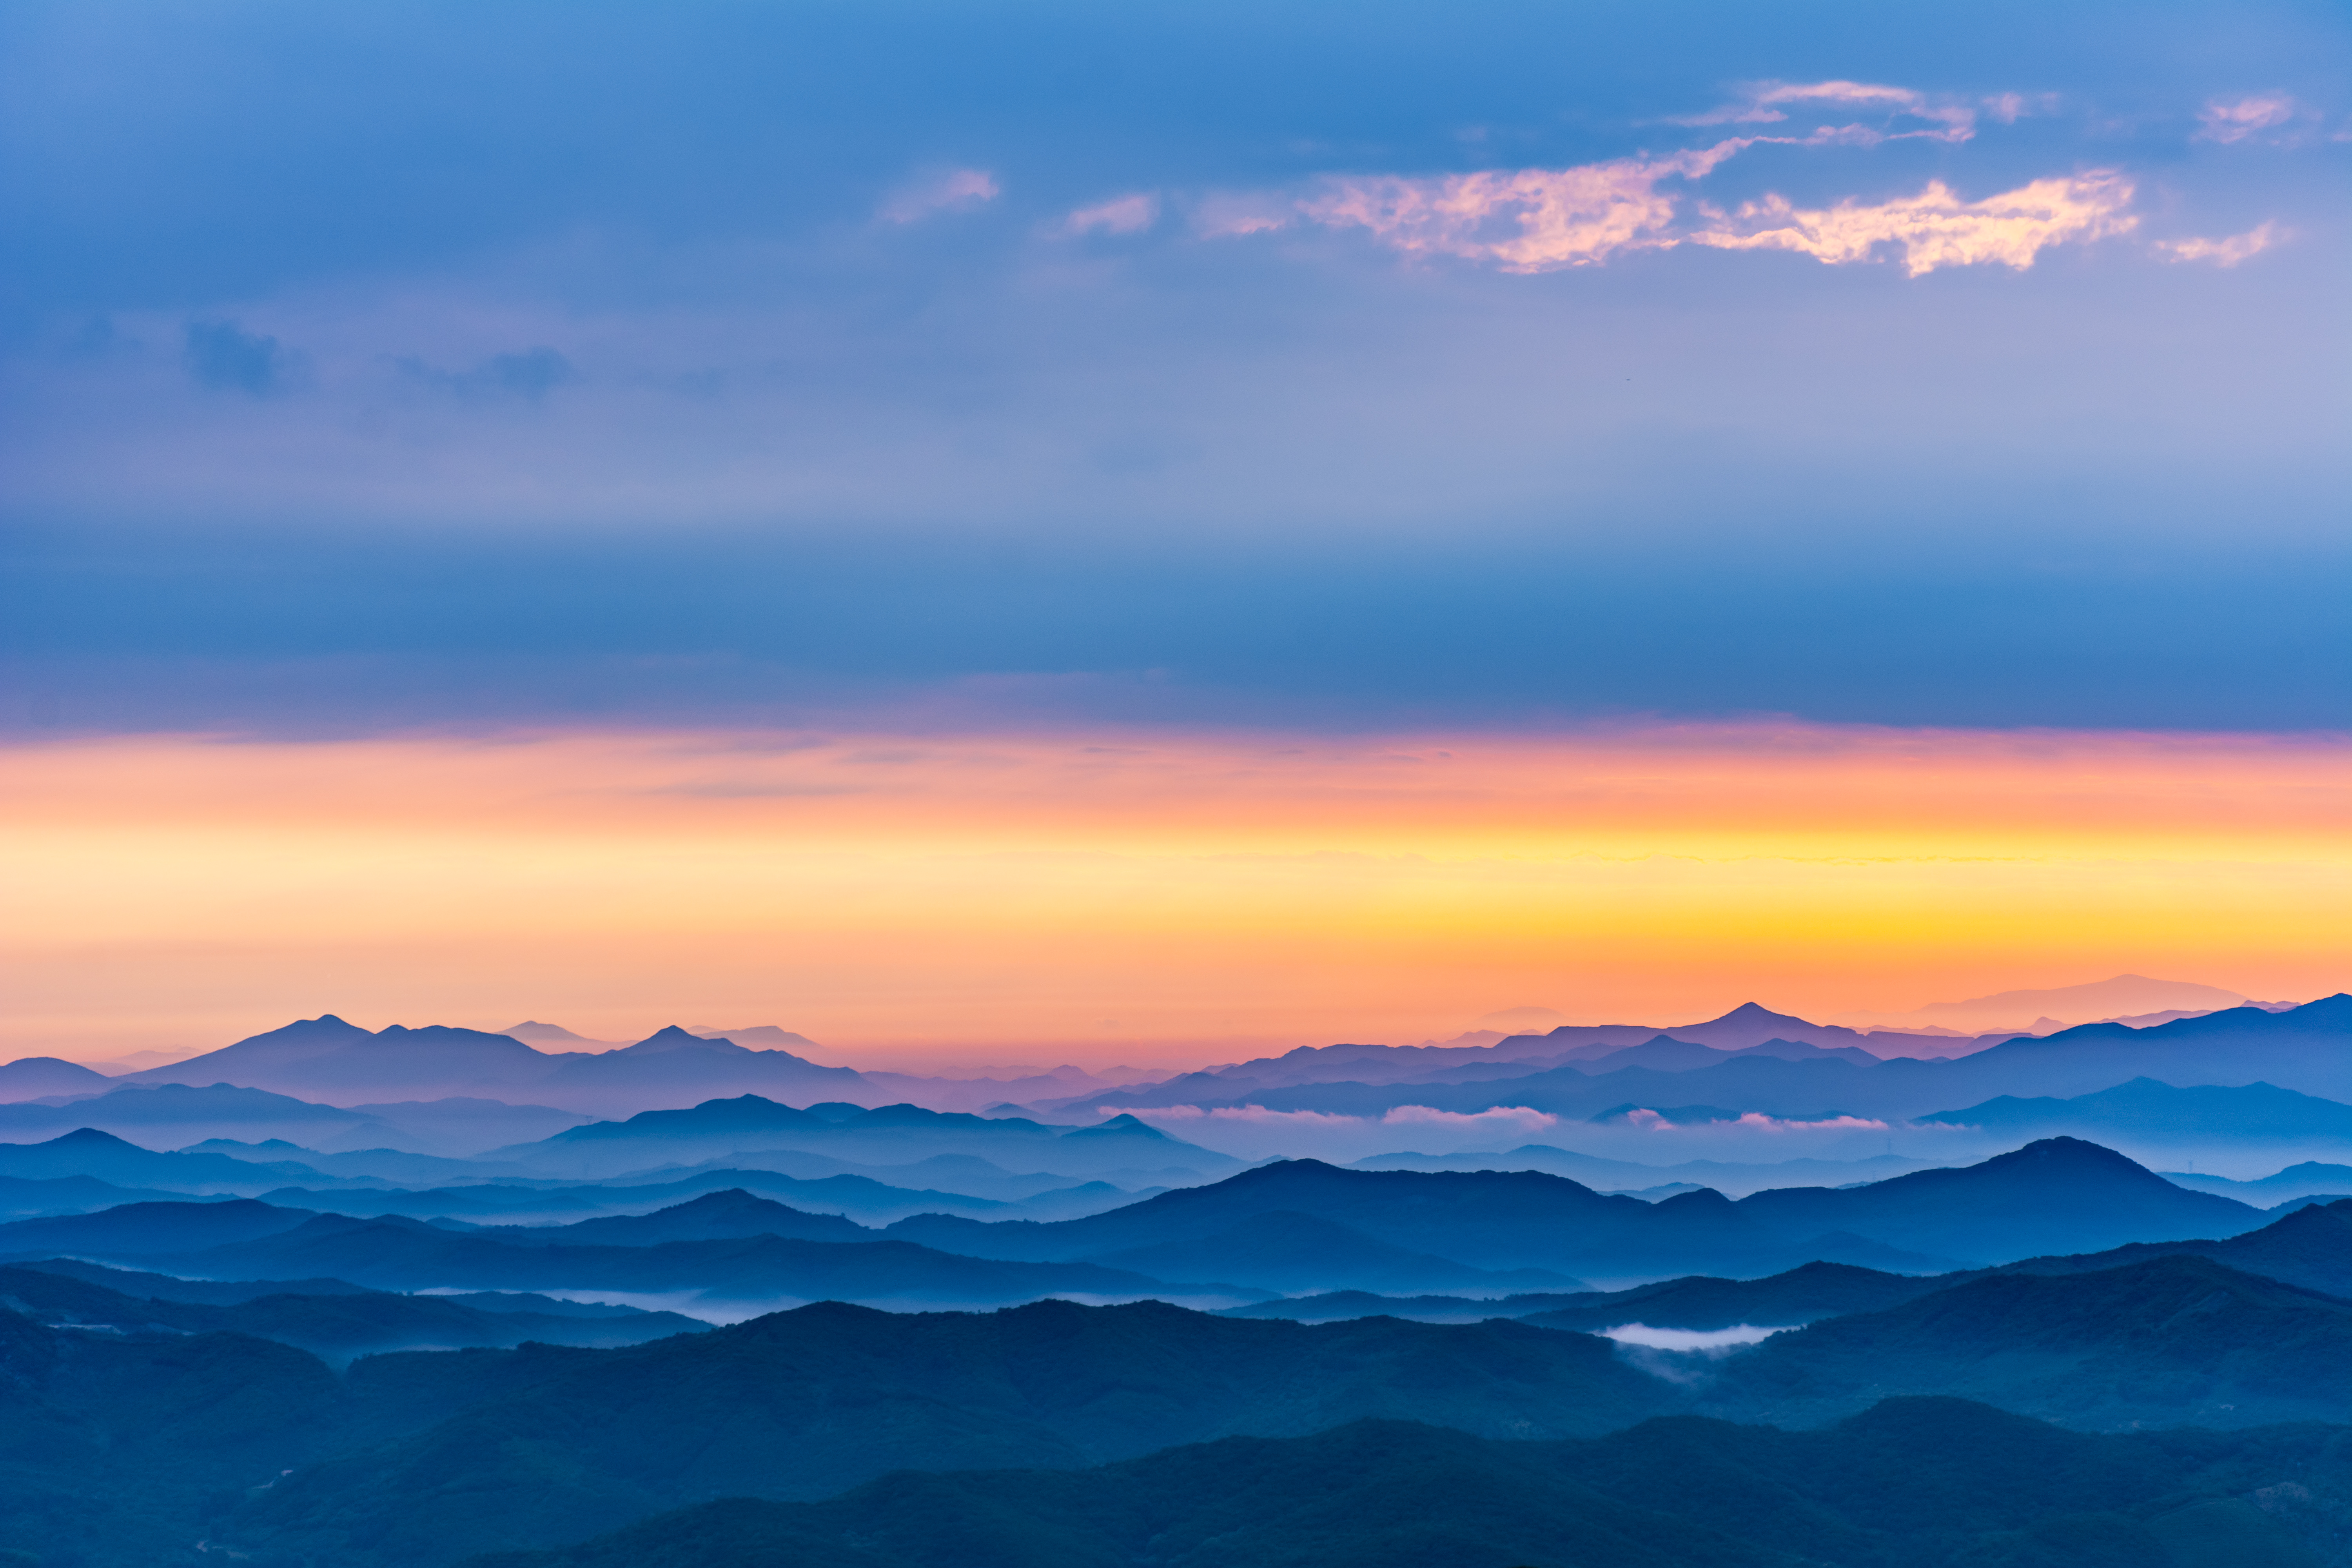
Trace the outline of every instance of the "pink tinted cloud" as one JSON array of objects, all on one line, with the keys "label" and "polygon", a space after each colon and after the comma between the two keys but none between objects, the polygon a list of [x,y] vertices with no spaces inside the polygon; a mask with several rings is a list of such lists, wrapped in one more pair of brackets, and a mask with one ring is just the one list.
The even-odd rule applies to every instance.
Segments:
[{"label": "pink tinted cloud", "polygon": [[899,191],[880,207],[877,216],[888,222],[902,224],[916,222],[937,212],[971,209],[1001,195],[1001,186],[990,172],[975,169],[958,169]]},{"label": "pink tinted cloud", "polygon": [[1623,251],[1673,246],[1674,198],[1656,188],[1661,179],[1699,177],[1753,141],[1733,138],[1706,148],[1655,158],[1622,159],[1563,169],[1496,170],[1433,178],[1342,176],[1328,181],[1324,193],[1299,205],[1307,218],[1328,226],[1361,226],[1393,248],[1415,256],[1445,255],[1494,263],[1507,272],[1530,273],[1595,264]]},{"label": "pink tinted cloud", "polygon": [[[1765,82],[1753,85],[1743,100],[1675,121],[1691,125],[1780,123],[1790,118],[1783,105],[1815,104],[1882,110],[1924,121],[1935,128],[1894,132],[1870,131],[1861,127],[1842,128],[1852,141],[1857,132],[1873,140],[1930,139],[1960,143],[1975,134],[1976,110],[1964,104],[1933,99],[1912,89],[1838,79],[1811,83]],[[2013,121],[2023,101],[2012,94],[1987,101],[1998,117],[2007,109],[2007,120]]]},{"label": "pink tinted cloud", "polygon": [[1152,227],[1160,216],[1160,200],[1155,193],[1132,193],[1070,213],[1064,222],[1065,233],[1078,235],[1099,231],[1116,235],[1136,234]]},{"label": "pink tinted cloud", "polygon": [[2030,268],[2042,249],[2060,243],[2083,242],[2130,231],[2139,220],[2126,211],[2135,189],[2119,173],[2110,170],[2042,180],[1973,203],[1963,202],[1939,181],[1931,181],[1918,195],[1870,205],[1848,201],[1828,209],[1800,209],[1777,195],[1742,206],[1734,214],[1710,214],[1716,226],[1688,236],[1692,242],[1727,249],[1786,249],[1812,256],[1828,266],[1868,261],[1885,246],[1899,251],[1908,275],[1917,277],[1944,267],[1998,262],[2021,270]]},{"label": "pink tinted cloud", "polygon": [[2279,93],[2249,96],[2233,101],[2209,100],[2200,111],[2199,139],[2224,144],[2237,143],[2259,137],[2262,132],[2282,127],[2298,118],[2300,105],[2292,96]]},{"label": "pink tinted cloud", "polygon": [[2183,262],[2210,262],[2221,268],[2231,268],[2285,240],[2288,232],[2275,222],[2267,222],[2241,235],[2217,238],[2199,237],[2158,242],[2153,248],[2169,260]]}]

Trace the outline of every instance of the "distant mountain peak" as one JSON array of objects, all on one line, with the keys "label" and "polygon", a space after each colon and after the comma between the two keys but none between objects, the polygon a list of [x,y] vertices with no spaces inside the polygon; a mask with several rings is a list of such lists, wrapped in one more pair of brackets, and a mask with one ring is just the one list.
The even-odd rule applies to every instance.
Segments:
[{"label": "distant mountain peak", "polygon": [[134,1151],[141,1153],[150,1152],[116,1135],[90,1127],[82,1127],[48,1141],[50,1146]]},{"label": "distant mountain peak", "polygon": [[625,1048],[631,1051],[652,1052],[694,1047],[708,1047],[715,1046],[731,1046],[733,1042],[722,1039],[713,1039],[696,1035],[678,1026],[670,1025]]},{"label": "distant mountain peak", "polygon": [[1810,1022],[1791,1015],[1782,1015],[1751,1001],[1743,1003],[1719,1017],[1706,1022],[1717,1024],[1755,1024],[1786,1022],[1802,1024]]}]

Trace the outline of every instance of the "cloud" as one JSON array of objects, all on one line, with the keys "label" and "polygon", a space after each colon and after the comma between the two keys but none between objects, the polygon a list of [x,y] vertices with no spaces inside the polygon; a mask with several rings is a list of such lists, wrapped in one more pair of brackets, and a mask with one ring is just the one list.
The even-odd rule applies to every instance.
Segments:
[{"label": "cloud", "polygon": [[1133,193],[1071,212],[1064,223],[1065,232],[1075,236],[1098,231],[1118,235],[1136,234],[1150,229],[1160,216],[1160,198],[1153,193]]},{"label": "cloud", "polygon": [[1931,181],[1918,195],[1866,206],[1850,200],[1830,209],[1800,209],[1776,195],[1743,205],[1734,214],[1709,213],[1718,226],[1689,235],[1690,242],[1727,249],[1784,249],[1801,252],[1832,266],[1870,260],[1883,245],[1900,250],[1908,275],[1916,278],[1940,268],[1996,262],[2022,270],[2032,266],[2042,248],[2065,242],[2084,242],[2130,231],[2138,220],[2126,212],[2135,187],[2116,170],[2037,181],[1977,203],[1964,203],[1940,181]]},{"label": "cloud", "polygon": [[[1753,85],[1742,100],[1701,115],[1679,118],[1671,122],[1692,125],[1780,123],[1790,118],[1781,104],[1823,104],[1878,110],[1927,122],[1931,128],[1893,132],[1869,131],[1868,140],[1929,139],[1960,143],[1974,137],[1976,111],[1966,104],[1937,100],[1911,89],[1837,79],[1811,83],[1763,82]],[[2024,101],[2013,93],[1986,100],[1997,117],[2013,121]],[[1848,127],[1848,132],[1865,128]]]},{"label": "cloud", "polygon": [[931,180],[898,191],[878,209],[877,216],[886,221],[899,224],[913,223],[938,212],[971,210],[1001,195],[1002,188],[991,172],[969,168],[950,171]]},{"label": "cloud", "polygon": [[185,328],[184,362],[196,383],[210,389],[236,391],[261,397],[283,389],[287,361],[277,337],[246,332],[235,321],[190,321]]},{"label": "cloud", "polygon": [[1731,139],[1709,147],[1655,159],[1622,159],[1558,170],[1489,171],[1433,178],[1340,176],[1329,180],[1323,194],[1299,204],[1306,216],[1328,226],[1363,226],[1387,245],[1410,256],[1448,255],[1498,264],[1506,272],[1532,273],[1598,263],[1626,250],[1671,247],[1675,200],[1655,187],[1666,177],[1696,178],[1751,142],[1753,139]]},{"label": "cloud", "polygon": [[440,370],[412,355],[393,362],[404,376],[422,384],[468,397],[511,397],[537,403],[556,387],[581,380],[578,371],[565,356],[551,347],[540,346],[520,352],[496,355],[462,373]]},{"label": "cloud", "polygon": [[1670,1352],[1721,1354],[1758,1343],[1773,1335],[1789,1331],[1791,1325],[1756,1326],[1744,1323],[1720,1330],[1706,1331],[1652,1326],[1636,1321],[1604,1329],[1600,1334],[1619,1343]]},{"label": "cloud", "polygon": [[1472,1113],[1450,1112],[1415,1104],[1392,1108],[1380,1119],[1384,1126],[1424,1126],[1461,1131],[1508,1131],[1529,1134],[1553,1127],[1561,1120],[1558,1116],[1526,1107],[1496,1107]]},{"label": "cloud", "polygon": [[1232,237],[1277,230],[1286,226],[1297,214],[1295,205],[1279,197],[1263,193],[1215,193],[1202,199],[1193,207],[1192,219],[1196,231],[1204,237]]},{"label": "cloud", "polygon": [[2243,234],[2218,238],[2197,237],[2158,242],[2154,248],[2168,259],[2182,262],[2210,261],[2221,268],[2230,268],[2285,240],[2288,232],[2274,222],[2267,222]]},{"label": "cloud", "polygon": [[1784,1119],[1749,1111],[1736,1118],[1679,1123],[1653,1110],[1638,1109],[1626,1112],[1622,1120],[1627,1125],[1653,1131],[1735,1129],[1779,1133],[1794,1132],[1888,1131],[1889,1124],[1883,1121],[1842,1115],[1815,1120]]},{"label": "cloud", "polygon": [[2238,143],[2256,137],[2262,132],[2288,123],[2298,117],[2300,106],[2292,96],[2280,93],[2250,96],[2231,101],[2210,100],[2200,112],[2200,128],[2196,139],[2225,144]]}]

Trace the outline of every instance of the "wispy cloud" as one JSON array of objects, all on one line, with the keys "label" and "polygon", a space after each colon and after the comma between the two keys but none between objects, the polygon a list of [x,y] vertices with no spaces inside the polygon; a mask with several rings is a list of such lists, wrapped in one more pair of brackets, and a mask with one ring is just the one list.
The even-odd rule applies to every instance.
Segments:
[{"label": "wispy cloud", "polygon": [[1158,195],[1151,193],[1130,193],[1097,205],[1070,212],[1063,226],[1066,232],[1074,235],[1099,232],[1119,235],[1140,233],[1152,227],[1159,219],[1160,208]]},{"label": "wispy cloud", "polygon": [[1625,1113],[1624,1121],[1630,1126],[1660,1132],[1691,1130],[1712,1131],[1731,1128],[1767,1132],[1788,1132],[1887,1131],[1890,1124],[1883,1121],[1843,1115],[1813,1120],[1776,1118],[1759,1112],[1747,1112],[1734,1119],[1721,1119],[1699,1122],[1677,1122],[1653,1110],[1638,1109]]},{"label": "wispy cloud", "polygon": [[2217,238],[2198,237],[2158,242],[2154,249],[2170,260],[2184,262],[2208,261],[2222,268],[2231,268],[2285,240],[2288,232],[2275,222],[2266,222],[2253,229],[2239,235]]},{"label": "wispy cloud", "polygon": [[1664,178],[1696,178],[1750,143],[1750,139],[1730,139],[1707,148],[1655,158],[1622,159],[1559,170],[1491,171],[1427,179],[1399,176],[1334,177],[1322,194],[1299,204],[1306,217],[1328,226],[1363,226],[1388,246],[1410,255],[1446,255],[1496,264],[1507,272],[1532,273],[1597,263],[1626,250],[1671,247],[1675,198],[1656,188]]},{"label": "wispy cloud", "polygon": [[[1787,105],[1821,105],[1884,111],[1890,119],[1906,118],[1925,122],[1919,129],[1870,131],[1872,140],[1925,139],[1960,142],[1974,137],[1977,110],[1967,103],[1937,98],[1905,87],[1837,79],[1809,83],[1769,81],[1752,84],[1740,100],[1700,115],[1677,118],[1669,122],[1694,125],[1781,123],[1789,119]],[[2016,94],[1988,100],[1997,116],[2013,121],[2024,103]]]},{"label": "wispy cloud", "polygon": [[885,221],[901,224],[912,223],[937,213],[972,209],[996,198],[1003,189],[991,172],[968,168],[955,170],[898,191],[878,209],[877,216]]},{"label": "wispy cloud", "polygon": [[1932,181],[1916,196],[1867,205],[1849,200],[1827,209],[1801,209],[1777,195],[1743,205],[1733,214],[1709,213],[1715,226],[1687,236],[1691,242],[1726,249],[1785,249],[1806,254],[1832,266],[1870,260],[1885,246],[1899,253],[1908,274],[1915,278],[1944,267],[1992,263],[2028,269],[2043,248],[2062,243],[2087,241],[2130,231],[2139,220],[2127,212],[2135,186],[2112,169],[2075,176],[2046,179],[1973,203],[1964,202],[1940,181]]},{"label": "wispy cloud", "polygon": [[2200,129],[2196,138],[2225,144],[2238,143],[2261,137],[2262,133],[2289,124],[2301,115],[2298,100],[2284,93],[2251,95],[2235,100],[2210,100],[2200,111]]}]

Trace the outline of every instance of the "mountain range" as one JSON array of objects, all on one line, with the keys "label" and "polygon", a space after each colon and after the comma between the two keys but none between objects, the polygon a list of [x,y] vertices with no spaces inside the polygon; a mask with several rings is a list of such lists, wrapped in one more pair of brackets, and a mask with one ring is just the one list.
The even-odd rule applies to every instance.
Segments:
[{"label": "mountain range", "polygon": [[468,1568],[740,1568],[789,1561],[799,1568],[964,1568],[971,1564],[1052,1564],[1058,1568],[1285,1568],[1339,1562],[1364,1568],[1493,1568],[1562,1562],[1588,1568],[2168,1568],[2209,1563],[2277,1568],[2317,1563],[2332,1522],[2296,1479],[2340,1462],[2342,1435],[2326,1428],[2276,1428],[2186,1445],[2150,1436],[2086,1437],[1958,1399],[1891,1400],[1826,1432],[1791,1433],[1685,1416],[1583,1443],[1504,1443],[1423,1426],[1370,1421],[1287,1441],[1235,1437],[1066,1477],[1034,1471],[899,1473],[821,1504],[734,1500],[700,1505],[562,1550],[482,1556]]},{"label": "mountain range", "polygon": [[[1769,1274],[1815,1258],[1912,1272],[2005,1261],[2040,1251],[2096,1250],[2127,1241],[2232,1235],[2260,1226],[2267,1216],[2248,1205],[2178,1187],[2113,1152],[2073,1139],[2052,1139],[1969,1167],[1921,1172],[1847,1189],[1811,1187],[1768,1190],[1734,1202],[1706,1189],[1648,1203],[1536,1172],[1349,1171],[1309,1160],[1272,1163],[1212,1185],[1183,1189],[1090,1216],[1052,1223],[974,1221],[929,1215],[895,1223],[886,1233],[950,1251],[1024,1260],[1108,1260],[1186,1245],[1188,1258],[1254,1246],[1245,1227],[1276,1214],[1310,1216],[1370,1239],[1486,1269],[1544,1268],[1592,1279],[1701,1272]],[[1249,1280],[1246,1271],[1231,1268],[1212,1277]],[[1299,1247],[1294,1279],[1314,1254]]]}]

